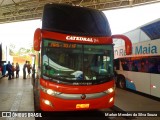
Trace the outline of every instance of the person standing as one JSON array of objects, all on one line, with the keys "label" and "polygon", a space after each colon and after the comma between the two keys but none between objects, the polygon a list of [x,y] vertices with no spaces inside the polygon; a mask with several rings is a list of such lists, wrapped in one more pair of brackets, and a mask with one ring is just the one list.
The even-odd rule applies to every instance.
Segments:
[{"label": "person standing", "polygon": [[11,66],[10,61],[8,61],[8,63],[6,67],[6,68],[8,72],[8,80],[11,80],[12,72],[12,64]]},{"label": "person standing", "polygon": [[14,79],[14,75],[15,69],[14,63],[12,63],[12,79]]},{"label": "person standing", "polygon": [[16,78],[19,78],[19,74],[20,68],[18,63],[16,63]]},{"label": "person standing", "polygon": [[28,61],[26,61],[23,67],[23,79],[26,79],[26,70]]},{"label": "person standing", "polygon": [[30,61],[28,61],[27,69],[28,73],[27,78],[30,78],[31,71],[32,67],[30,63]]}]

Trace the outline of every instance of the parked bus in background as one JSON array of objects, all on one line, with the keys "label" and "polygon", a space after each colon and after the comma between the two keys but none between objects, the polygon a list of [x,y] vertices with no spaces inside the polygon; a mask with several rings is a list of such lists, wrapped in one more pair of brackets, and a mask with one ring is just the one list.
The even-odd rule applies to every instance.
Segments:
[{"label": "parked bus in background", "polygon": [[35,107],[37,111],[39,109],[45,111],[63,111],[84,110],[99,109],[112,107],[114,105],[115,87],[113,67],[113,38],[121,38],[125,40],[127,54],[130,54],[132,46],[130,40],[126,36],[122,35],[111,35],[110,27],[106,17],[101,11],[77,6],[73,6],[64,4],[46,4],[44,8],[42,20],[42,29],[38,28],[35,32],[34,37],[34,48],[38,53],[36,59],[38,62],[38,69],[34,68],[36,72],[34,72],[32,82],[34,87]]},{"label": "parked bus in background", "polygon": [[[133,44],[132,53],[134,54],[130,55],[125,55],[125,51],[123,45],[119,43],[119,46],[115,46],[114,51],[115,58],[114,62],[117,79],[117,85],[121,88],[126,88],[143,93],[160,98],[160,32],[157,30],[160,30],[160,19],[159,19],[140,27],[125,34],[127,36],[130,38]],[[117,43],[119,42],[114,42]]]}]

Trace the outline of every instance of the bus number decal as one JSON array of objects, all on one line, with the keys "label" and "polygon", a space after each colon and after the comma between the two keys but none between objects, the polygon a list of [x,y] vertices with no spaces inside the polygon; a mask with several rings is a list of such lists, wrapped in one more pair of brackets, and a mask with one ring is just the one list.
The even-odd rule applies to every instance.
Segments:
[{"label": "bus number decal", "polygon": [[58,47],[65,48],[76,48],[76,44],[62,43],[49,43],[48,46],[51,47],[55,47],[60,48]]}]

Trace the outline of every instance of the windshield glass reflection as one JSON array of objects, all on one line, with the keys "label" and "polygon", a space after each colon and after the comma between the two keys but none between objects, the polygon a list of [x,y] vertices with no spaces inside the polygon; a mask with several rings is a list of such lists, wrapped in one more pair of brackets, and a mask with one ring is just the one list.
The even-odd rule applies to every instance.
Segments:
[{"label": "windshield glass reflection", "polygon": [[112,45],[89,45],[77,44],[61,42],[48,40],[44,40],[43,45],[42,60],[43,66],[42,71],[43,77],[47,79],[52,78],[60,80],[100,80],[113,75],[113,66],[112,62],[113,58],[112,51],[113,48]]}]

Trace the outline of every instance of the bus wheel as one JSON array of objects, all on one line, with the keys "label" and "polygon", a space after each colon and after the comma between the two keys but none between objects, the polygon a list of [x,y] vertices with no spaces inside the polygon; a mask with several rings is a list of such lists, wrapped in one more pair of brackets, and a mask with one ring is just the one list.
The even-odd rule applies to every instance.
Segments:
[{"label": "bus wheel", "polygon": [[118,84],[119,88],[124,89],[126,88],[126,84],[125,79],[123,76],[119,77],[118,82]]},{"label": "bus wheel", "polygon": [[40,101],[39,92],[34,85],[34,105],[35,111],[41,111],[40,108]]},{"label": "bus wheel", "polygon": [[40,108],[39,97],[35,96],[34,99],[34,105],[35,111],[41,111]]}]

